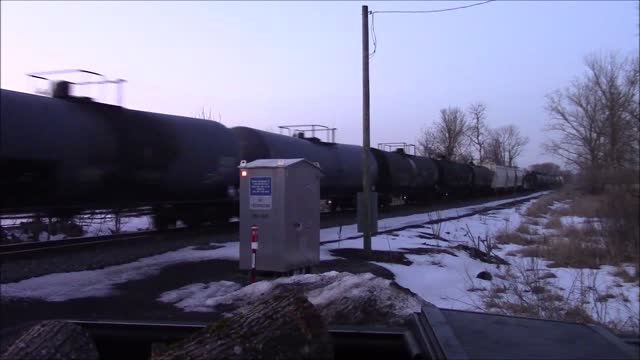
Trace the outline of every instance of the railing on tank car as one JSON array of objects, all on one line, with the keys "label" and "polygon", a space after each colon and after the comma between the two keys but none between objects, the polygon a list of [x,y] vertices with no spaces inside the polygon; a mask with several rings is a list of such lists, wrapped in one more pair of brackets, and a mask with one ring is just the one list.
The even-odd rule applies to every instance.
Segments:
[{"label": "railing on tank car", "polygon": [[326,133],[326,138],[325,142],[335,143],[335,132],[338,128],[331,128],[323,125],[313,124],[305,124],[301,125],[287,125],[279,126],[281,135],[286,130],[288,135],[297,137],[302,138],[308,138],[307,134],[310,133],[312,138],[317,138],[316,135],[318,133]]},{"label": "railing on tank car", "polygon": [[415,144],[410,144],[403,142],[391,142],[387,143],[378,143],[378,149],[391,152],[398,151],[411,155],[416,155],[416,148]]},{"label": "railing on tank car", "polygon": [[[35,93],[48,96],[56,96],[56,93],[61,82],[65,82],[69,85],[79,86],[94,85],[99,85],[116,84],[116,91],[117,105],[122,107],[123,91],[123,84],[128,80],[120,79],[110,79],[105,75],[92,71],[80,69],[68,69],[64,70],[58,70],[28,73],[27,76],[35,79],[48,81],[50,89],[36,89]],[[87,76],[92,76],[99,77],[100,80],[94,81],[84,80],[86,81],[71,81],[67,80],[69,75],[72,74],[79,74]],[[52,78],[57,75],[65,75],[67,79],[63,78]],[[65,88],[66,96],[70,96],[68,89]],[[104,97],[104,92],[102,94]]]}]

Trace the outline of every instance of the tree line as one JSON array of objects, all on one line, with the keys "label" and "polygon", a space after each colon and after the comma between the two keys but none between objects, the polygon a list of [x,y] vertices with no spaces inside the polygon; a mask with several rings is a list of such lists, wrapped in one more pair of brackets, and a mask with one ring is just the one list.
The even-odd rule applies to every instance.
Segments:
[{"label": "tree line", "polygon": [[514,166],[529,141],[528,137],[522,135],[516,125],[509,125],[491,129],[487,124],[487,106],[481,102],[477,102],[468,106],[466,111],[457,106],[449,107],[440,110],[440,115],[438,119],[424,130],[417,142],[420,153],[424,156],[447,159],[463,162],[491,163],[499,165]]},{"label": "tree line", "polygon": [[637,55],[623,56],[616,52],[601,54],[591,54],[586,56],[584,60],[586,71],[581,77],[577,77],[565,88],[556,90],[547,96],[546,107],[549,117],[545,130],[552,136],[544,143],[544,150],[560,159],[569,167],[579,172],[591,191],[596,191],[608,183],[617,183],[638,184],[640,161],[640,61]]}]

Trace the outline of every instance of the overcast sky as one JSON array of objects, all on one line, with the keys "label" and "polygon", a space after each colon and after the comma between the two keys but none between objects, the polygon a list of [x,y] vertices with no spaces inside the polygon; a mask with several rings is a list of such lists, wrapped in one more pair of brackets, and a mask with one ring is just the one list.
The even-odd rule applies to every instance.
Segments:
[{"label": "overcast sky", "polygon": [[[425,10],[467,5],[475,2],[167,2],[97,2],[2,2],[1,7],[1,88],[32,93],[37,84],[23,75],[27,72],[73,68],[81,68],[128,80],[125,86],[124,105],[130,108],[189,116],[198,112],[203,106],[221,114],[226,126],[242,125],[276,131],[278,125],[312,123],[338,127],[337,142],[361,143],[361,5],[368,4],[371,10]],[[422,128],[438,117],[439,109],[449,106],[467,106],[474,101],[484,101],[488,107],[488,124],[493,127],[515,123],[531,140],[518,164],[524,166],[550,159],[539,147],[546,135],[542,130],[547,116],[544,110],[544,96],[584,72],[583,57],[592,51],[619,51],[625,55],[638,53],[638,1],[499,1],[463,10],[432,14],[375,14],[377,51],[371,62],[371,142],[414,142]],[[114,93],[95,91],[92,96],[106,96]]]}]

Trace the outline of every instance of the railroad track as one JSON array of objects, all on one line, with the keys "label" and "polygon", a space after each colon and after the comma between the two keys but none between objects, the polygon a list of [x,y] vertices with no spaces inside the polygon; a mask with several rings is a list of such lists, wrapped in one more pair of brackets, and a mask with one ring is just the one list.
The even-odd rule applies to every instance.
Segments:
[{"label": "railroad track", "polygon": [[[154,241],[159,237],[176,234],[193,235],[224,231],[230,231],[237,228],[239,222],[230,222],[222,224],[192,228],[185,227],[163,230],[140,231],[98,236],[69,238],[60,240],[42,241],[33,241],[11,244],[0,245],[0,261],[29,258],[49,254],[59,253],[112,244],[124,244],[134,242]],[[407,215],[395,213],[395,210],[402,212],[413,209],[417,214],[421,211],[433,211],[422,207],[414,209],[415,205],[396,205],[390,212],[380,214],[380,218]],[[331,224],[336,218],[355,215],[356,211],[351,209],[332,213],[321,213],[321,221]],[[454,217],[456,219],[472,216],[476,214],[508,206],[512,206],[520,202],[528,201],[534,198],[530,198],[526,200],[518,200],[494,207],[481,209],[468,214]],[[453,220],[453,217],[431,221],[424,224]],[[393,228],[379,231],[380,234],[404,229]],[[357,235],[343,239],[323,242],[327,243],[361,237]],[[492,200],[492,198],[485,198],[481,201]],[[350,219],[349,223],[353,223],[354,219]],[[403,227],[405,228],[417,226],[416,225]]]},{"label": "railroad track", "polygon": [[160,236],[179,234],[183,234],[187,235],[206,233],[208,231],[232,230],[238,223],[229,223],[212,226],[202,227],[194,229],[185,227],[165,230],[161,231],[156,230],[132,232],[108,235],[71,238],[59,240],[45,241],[35,241],[11,244],[0,245],[0,260],[7,260],[41,255],[45,253],[50,254],[54,252],[62,252],[110,244],[121,244],[134,242],[152,241]]}]

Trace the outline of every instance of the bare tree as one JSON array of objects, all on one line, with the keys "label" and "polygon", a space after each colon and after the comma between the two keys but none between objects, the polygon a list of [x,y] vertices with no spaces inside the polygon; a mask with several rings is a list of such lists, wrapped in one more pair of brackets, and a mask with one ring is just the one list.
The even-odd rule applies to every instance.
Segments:
[{"label": "bare tree", "polygon": [[193,117],[195,117],[200,119],[217,121],[221,123],[222,121],[221,115],[222,114],[218,113],[218,119],[216,120],[215,116],[212,112],[211,108],[207,109],[206,110],[203,106],[200,111]]},{"label": "bare tree", "polygon": [[506,135],[505,138],[506,160],[508,166],[516,166],[516,159],[520,157],[524,148],[529,142],[529,138],[521,134],[518,128],[513,125],[507,126],[505,131]]},{"label": "bare tree", "polygon": [[621,58],[616,52],[605,55],[590,55],[585,58],[586,74],[581,78],[576,79],[566,88],[548,95],[546,108],[550,116],[546,129],[558,137],[547,141],[545,145],[546,150],[576,168],[590,175],[593,181],[597,181],[604,168],[614,172],[620,169],[637,168],[640,163],[640,116],[639,105],[640,63],[637,57],[629,57]]},{"label": "bare tree", "polygon": [[552,162],[543,162],[545,163],[540,163],[529,165],[529,169],[533,171],[537,171],[541,173],[552,175],[560,175],[562,172],[561,168],[559,165]]},{"label": "bare tree", "polygon": [[517,158],[521,155],[524,148],[529,141],[528,137],[522,135],[518,129],[518,128],[513,125],[508,125],[490,131],[486,154],[488,160],[496,164],[500,165],[515,166]]},{"label": "bare tree", "polygon": [[506,163],[505,158],[504,143],[502,139],[502,134],[499,130],[495,129],[490,129],[488,137],[485,147],[485,161],[493,163],[499,165],[505,165]]},{"label": "bare tree", "polygon": [[426,156],[435,157],[443,157],[452,160],[463,160],[469,156],[467,149],[468,148],[467,135],[468,124],[464,112],[458,107],[450,107],[445,109],[440,109],[440,119],[430,127],[426,128],[418,142],[421,153]]},{"label": "bare tree", "polygon": [[480,102],[474,103],[469,106],[467,111],[470,117],[469,124],[469,128],[467,134],[470,144],[477,153],[477,158],[479,163],[483,163],[486,159],[485,148],[488,140],[489,130],[485,122],[486,118],[486,105]]}]

